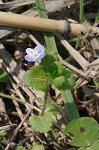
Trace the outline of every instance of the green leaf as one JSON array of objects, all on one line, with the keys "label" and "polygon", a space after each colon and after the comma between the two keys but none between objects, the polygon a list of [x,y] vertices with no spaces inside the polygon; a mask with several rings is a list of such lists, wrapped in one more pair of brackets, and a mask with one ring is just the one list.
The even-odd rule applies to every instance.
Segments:
[{"label": "green leaf", "polygon": [[65,77],[64,76],[61,76],[57,77],[53,80],[52,85],[53,89],[59,89],[57,90],[66,89],[67,88],[65,82]]},{"label": "green leaf", "polygon": [[63,73],[64,67],[57,61],[55,59],[52,55],[48,55],[48,53],[42,60],[41,64],[43,68],[43,70],[50,76],[48,77],[54,79],[59,76]]},{"label": "green leaf", "polygon": [[68,90],[66,89],[70,90],[74,87],[75,83],[75,78],[73,74],[73,72],[66,68],[63,67],[63,65],[61,70],[59,65],[59,69],[57,66],[58,70],[58,74],[57,72],[58,77],[57,75],[56,77],[52,82],[52,84],[54,89],[63,90]]},{"label": "green leaf", "polygon": [[49,78],[50,83],[52,84],[54,89],[63,90],[70,89],[74,86],[75,82],[75,79],[72,71],[64,67],[57,61],[56,62],[54,57],[50,55],[46,55],[42,61],[41,64],[42,66],[44,71],[45,71]]},{"label": "green leaf", "polygon": [[71,139],[69,143],[69,144],[80,147],[85,147],[90,146],[97,140],[99,132],[99,126],[97,122],[93,118],[83,117],[82,118],[76,119],[69,123],[66,127],[64,131],[65,134],[69,136],[69,134]]},{"label": "green leaf", "polygon": [[6,134],[6,132],[0,132],[0,140],[1,142],[4,138]]},{"label": "green leaf", "polygon": [[55,116],[60,112],[58,108],[49,101],[47,101],[46,109],[50,110],[48,111],[51,112],[53,116]]},{"label": "green leaf", "polygon": [[46,89],[46,82],[48,77],[47,76],[40,65],[35,67],[30,68],[30,70],[26,71],[26,72],[23,78],[28,85],[29,86],[33,88],[33,89],[45,91]]},{"label": "green leaf", "polygon": [[57,72],[56,77],[52,82],[53,87],[54,89],[63,90],[67,90],[68,89],[69,90],[73,88],[75,84],[75,79],[72,71],[71,70],[64,67],[58,62],[55,62],[55,64],[57,67]]},{"label": "green leaf", "polygon": [[9,80],[9,76],[8,76],[7,72],[1,69],[0,70],[0,82],[5,82]]},{"label": "green leaf", "polygon": [[[98,11],[96,14],[95,22],[97,22],[99,19],[99,8]],[[98,1],[98,3],[99,3],[99,2]],[[98,6],[99,6],[99,5],[98,4]]]},{"label": "green leaf", "polygon": [[[75,85],[75,78],[73,73],[72,72],[70,76],[66,81],[67,86],[68,85],[68,88],[66,89],[72,89]],[[68,84],[68,83],[69,83],[70,84]]]},{"label": "green leaf", "polygon": [[96,140],[93,144],[93,145],[89,147],[79,148],[79,150],[99,150],[99,140]]},{"label": "green leaf", "polygon": [[99,150],[99,140],[96,140],[93,145],[85,149],[86,150]]},{"label": "green leaf", "polygon": [[81,147],[77,150],[85,150],[85,147]]},{"label": "green leaf", "polygon": [[57,73],[57,66],[55,65],[53,65],[56,60],[55,59],[52,55],[45,54],[47,55],[42,59],[41,64],[43,68],[43,69],[46,73],[47,75],[48,73],[49,78],[55,78],[55,77]]},{"label": "green leaf", "polygon": [[42,145],[41,145],[37,144],[39,145],[35,144],[32,149],[33,150],[44,150],[44,146]]},{"label": "green leaf", "polygon": [[[56,61],[52,64],[52,68],[55,69],[56,67],[56,72],[54,73],[56,77],[62,76],[63,75],[64,76],[65,67],[64,67],[57,61]],[[67,76],[66,73],[65,76]]]},{"label": "green leaf", "polygon": [[26,150],[25,147],[21,146],[19,146],[15,149],[18,150]]},{"label": "green leaf", "polygon": [[50,55],[46,55],[43,59],[41,63],[41,67],[40,65],[35,67],[30,68],[30,70],[26,71],[26,72],[23,78],[28,85],[29,86],[33,88],[33,89],[45,91],[46,89],[46,83],[47,81],[51,83],[54,89],[63,90],[70,89],[74,86],[75,82],[75,79],[73,75],[72,71],[71,71],[68,69],[64,67],[57,61],[56,62],[54,57]]},{"label": "green leaf", "polygon": [[[48,98],[46,106],[46,110],[47,110],[54,116],[55,116],[60,112],[58,108],[53,104],[52,104],[50,100]],[[45,100],[40,99],[39,101],[43,106],[44,101]]]},{"label": "green leaf", "polygon": [[29,150],[33,150],[33,147],[31,146],[27,149]]},{"label": "green leaf", "polygon": [[40,133],[44,132],[45,133],[49,131],[51,126],[52,126],[52,116],[50,112],[45,112],[43,116],[41,117],[40,117],[36,115],[32,115],[29,119],[29,124],[31,125],[32,129],[40,132]]}]

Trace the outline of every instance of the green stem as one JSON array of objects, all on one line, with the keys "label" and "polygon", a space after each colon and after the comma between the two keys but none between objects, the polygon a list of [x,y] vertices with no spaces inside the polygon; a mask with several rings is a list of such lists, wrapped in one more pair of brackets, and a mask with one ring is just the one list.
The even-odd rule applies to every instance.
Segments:
[{"label": "green stem", "polygon": [[49,90],[49,86],[47,82],[46,84],[46,88],[44,101],[43,106],[41,112],[41,116],[45,115],[44,114],[44,112],[46,107],[48,95]]},{"label": "green stem", "polygon": [[71,121],[75,119],[79,118],[79,114],[76,106],[71,92],[72,91],[68,90],[63,91],[62,89],[61,93],[64,100],[64,101],[68,115],[69,120]]},{"label": "green stem", "polygon": [[42,111],[38,108],[23,100],[16,97],[7,95],[3,93],[0,93],[0,96],[10,99],[14,100],[18,102],[22,102],[20,103],[25,104],[39,112],[40,112]]}]

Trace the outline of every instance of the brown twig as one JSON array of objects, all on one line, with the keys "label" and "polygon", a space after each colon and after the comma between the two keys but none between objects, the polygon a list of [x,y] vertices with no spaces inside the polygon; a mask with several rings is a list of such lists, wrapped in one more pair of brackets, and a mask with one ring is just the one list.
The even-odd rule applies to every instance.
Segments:
[{"label": "brown twig", "polygon": [[69,43],[65,40],[61,34],[57,33],[55,33],[55,35],[61,43],[66,49],[75,60],[77,63],[78,61],[78,63],[83,69],[84,70],[85,70],[85,66],[89,64],[84,57],[77,52]]}]

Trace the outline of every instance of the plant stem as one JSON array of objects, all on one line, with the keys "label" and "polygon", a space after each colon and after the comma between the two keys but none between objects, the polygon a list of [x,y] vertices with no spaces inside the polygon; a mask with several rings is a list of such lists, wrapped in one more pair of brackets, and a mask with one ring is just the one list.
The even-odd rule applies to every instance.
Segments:
[{"label": "plant stem", "polygon": [[0,96],[10,99],[17,101],[23,104],[25,104],[39,112],[40,112],[42,111],[38,108],[23,100],[13,96],[7,95],[3,93],[0,93]]},{"label": "plant stem", "polygon": [[72,91],[68,90],[63,91],[62,89],[61,93],[65,104],[68,115],[69,120],[71,121],[75,119],[79,118],[79,114],[76,106],[71,92]]},{"label": "plant stem", "polygon": [[46,107],[48,95],[49,90],[49,86],[47,82],[46,84],[46,88],[44,101],[43,105],[40,116],[43,116],[44,114],[45,109]]}]

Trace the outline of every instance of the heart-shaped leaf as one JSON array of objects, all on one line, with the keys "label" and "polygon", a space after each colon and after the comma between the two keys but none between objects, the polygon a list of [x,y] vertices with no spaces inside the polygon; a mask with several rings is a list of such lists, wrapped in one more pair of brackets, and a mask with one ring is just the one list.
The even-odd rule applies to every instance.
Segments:
[{"label": "heart-shaped leaf", "polygon": [[19,146],[15,149],[18,150],[26,150],[25,147],[21,146]]},{"label": "heart-shaped leaf", "polygon": [[[50,101],[50,99],[47,99],[46,110],[49,110],[47,111],[51,112],[52,115],[55,116],[60,112],[59,108]],[[39,101],[43,106],[44,101],[45,100],[41,99]]]},{"label": "heart-shaped leaf", "polygon": [[39,145],[38,143],[38,145],[36,144],[34,145],[33,146],[31,150],[44,150],[44,146],[43,145]]},{"label": "heart-shaped leaf", "polygon": [[51,126],[52,126],[52,116],[50,112],[45,112],[43,116],[41,117],[40,117],[36,115],[32,115],[29,119],[29,124],[31,125],[32,129],[40,132],[40,133],[44,132],[45,133],[49,131]]},{"label": "heart-shaped leaf", "polygon": [[30,70],[26,71],[26,72],[23,78],[28,85],[29,86],[33,88],[34,89],[44,91],[46,90],[46,85],[47,77],[41,66],[38,66],[30,68]]},{"label": "heart-shaped leaf", "polygon": [[69,138],[71,139],[69,143],[70,144],[75,146],[82,147],[90,146],[97,140],[99,133],[99,126],[97,122],[93,118],[83,117],[82,118],[76,119],[69,123],[66,127],[64,131],[65,134],[71,137]]},{"label": "heart-shaped leaf", "polygon": [[79,150],[99,150],[99,140],[96,140],[93,145],[89,147],[79,148]]}]

